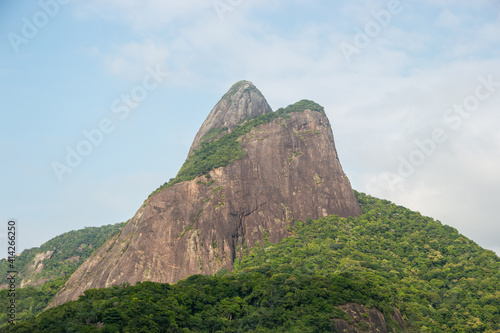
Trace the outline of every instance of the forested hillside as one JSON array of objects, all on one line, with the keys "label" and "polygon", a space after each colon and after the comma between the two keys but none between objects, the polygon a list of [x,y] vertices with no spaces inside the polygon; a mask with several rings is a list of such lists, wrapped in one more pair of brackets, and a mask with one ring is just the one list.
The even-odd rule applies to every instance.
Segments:
[{"label": "forested hillside", "polygon": [[[87,227],[81,230],[71,231],[57,236],[38,247],[25,250],[19,255],[15,257],[15,267],[18,272],[16,279],[17,317],[22,320],[34,316],[43,310],[51,299],[68,278],[90,255],[93,251],[101,246],[109,238],[123,227],[125,222],[99,227]],[[5,277],[10,269],[6,260],[1,260],[0,265],[0,276]],[[3,284],[0,293],[0,299],[7,300],[7,285]],[[0,318],[0,326],[8,322],[4,311]]]},{"label": "forested hillside", "polygon": [[451,227],[400,206],[357,192],[357,197],[364,214],[356,218],[339,218],[334,216],[297,223],[290,230],[292,236],[275,245],[267,244],[263,247],[254,247],[248,256],[234,266],[240,271],[265,264],[271,268],[294,275],[327,275],[349,273],[360,278],[368,273],[376,274],[378,281],[389,289],[387,295],[404,315],[408,324],[417,332],[497,332],[500,328],[500,259],[494,252],[483,249]]},{"label": "forested hillside", "polygon": [[[500,328],[500,259],[491,251],[485,250],[450,227],[400,206],[360,193],[356,193],[364,214],[356,218],[341,218],[332,215],[321,219],[298,222],[288,228],[291,236],[274,245],[266,241],[247,250],[248,255],[236,262],[234,272],[221,271],[217,276],[195,276],[171,285],[146,282],[131,286],[87,290],[80,299],[48,310],[35,318],[10,327],[7,332],[323,332],[334,331],[338,320],[343,319],[361,330],[370,329],[369,321],[354,322],[339,306],[352,302],[381,310],[389,331],[432,332],[498,332]],[[403,327],[394,319],[398,308],[407,327]]]}]

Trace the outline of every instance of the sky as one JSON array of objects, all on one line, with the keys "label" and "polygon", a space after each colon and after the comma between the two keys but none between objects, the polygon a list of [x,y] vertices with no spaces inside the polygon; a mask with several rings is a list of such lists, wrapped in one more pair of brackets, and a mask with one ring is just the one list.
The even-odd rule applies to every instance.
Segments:
[{"label": "sky", "polygon": [[323,105],[332,125],[340,161],[355,190],[389,200],[447,224],[485,248],[500,254],[500,228],[498,208],[500,201],[500,0],[342,1],[312,0],[97,0],[79,1],[57,0],[24,1],[4,0],[0,5],[0,211],[2,252],[7,252],[7,221],[17,220],[16,251],[37,246],[59,234],[88,226],[99,226],[129,220],[151,192],[175,175],[184,161],[195,134],[214,105],[235,81],[250,80],[260,89],[274,110],[305,98]]}]

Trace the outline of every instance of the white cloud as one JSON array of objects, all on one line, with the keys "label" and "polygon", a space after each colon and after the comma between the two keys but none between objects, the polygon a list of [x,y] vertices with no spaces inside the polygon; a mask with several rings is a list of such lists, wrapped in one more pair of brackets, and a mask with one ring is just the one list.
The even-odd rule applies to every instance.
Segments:
[{"label": "white cloud", "polygon": [[[496,109],[491,105],[487,105],[459,129],[451,134],[448,142],[438,146],[435,153],[426,159],[424,164],[416,168],[415,173],[407,178],[398,178],[394,182],[394,176],[398,171],[394,168],[377,172],[368,171],[357,180],[358,188],[371,194],[388,199],[438,219],[456,228],[462,233],[489,249],[499,248],[500,243],[497,236],[500,232],[496,209],[499,200],[500,176],[498,169],[500,162],[500,141],[494,125],[500,121],[500,116],[492,113]],[[362,153],[368,165],[375,165],[376,154],[370,158],[368,154]],[[391,160],[389,155],[384,155],[383,150],[379,149],[379,160]],[[499,92],[496,101],[500,100],[500,90]],[[397,160],[393,159],[396,165]]]},{"label": "white cloud", "polygon": [[498,192],[500,185],[499,176],[494,174],[493,165],[499,166],[500,160],[497,156],[489,156],[490,151],[486,154],[478,154],[465,150],[461,147],[457,154],[442,154],[429,161],[429,165],[419,170],[417,174],[391,187],[392,178],[386,177],[383,173],[366,175],[361,190],[376,196],[388,199],[398,204],[420,212],[425,215],[438,219],[443,223],[457,228],[459,232],[474,240],[484,247],[491,249],[498,248],[500,244],[497,237],[500,233],[500,227],[495,208],[500,198]]},{"label": "white cloud", "polygon": [[459,26],[462,21],[459,17],[453,14],[450,10],[446,9],[445,8],[440,14],[438,18],[438,23],[444,27],[451,28],[453,28]]},{"label": "white cloud", "polygon": [[[412,10],[406,10],[349,65],[339,50],[339,42],[352,39],[354,32],[339,32],[335,25],[322,22],[304,24],[302,33],[287,35],[276,32],[265,22],[253,19],[252,12],[263,5],[244,1],[221,22],[209,1],[190,1],[179,3],[152,0],[144,1],[93,0],[79,8],[87,16],[98,15],[110,20],[120,20],[140,31],[149,31],[148,38],[115,46],[110,50],[94,49],[111,74],[122,75],[142,69],[147,64],[163,62],[179,82],[211,83],[225,89],[238,79],[253,80],[274,108],[305,98],[313,99],[326,106],[341,153],[340,157],[356,189],[387,199],[437,218],[489,248],[500,248],[498,242],[492,235],[500,234],[496,209],[500,184],[497,168],[500,163],[498,154],[500,137],[493,125],[500,123],[498,97],[489,100],[458,130],[450,133],[450,139],[440,146],[411,177],[390,187],[390,174],[397,174],[400,156],[406,157],[415,147],[415,140],[425,140],[435,128],[443,125],[443,114],[455,103],[460,103],[475,90],[478,76],[492,75],[500,81],[500,61],[491,56],[498,48],[500,21],[477,17],[475,26],[466,10],[470,5],[466,2],[452,2],[462,10],[453,11],[440,7],[436,9],[437,22],[425,22],[417,31],[400,23],[412,20]],[[354,18],[353,26],[363,26],[371,10],[381,8],[386,2],[380,1],[366,8],[364,1],[342,7],[342,15]],[[173,22],[181,22],[167,33],[160,29],[169,26]],[[452,1],[428,1],[437,7]],[[454,29],[440,29],[436,24]],[[160,38],[161,33],[168,34],[168,38]],[[483,230],[477,229],[478,220]]]},{"label": "white cloud", "polygon": [[170,55],[170,50],[164,43],[151,40],[146,38],[144,41],[138,42],[134,41],[121,45],[112,46],[110,50],[102,50],[97,46],[92,46],[87,49],[87,54],[97,57],[101,60],[104,70],[108,73],[116,76],[134,79],[144,75],[145,68],[150,67],[155,67],[158,65],[163,68],[167,68],[167,61]]},{"label": "white cloud", "polygon": [[[499,35],[500,27],[500,14],[498,14],[496,20],[492,22],[485,23],[482,27],[478,33],[481,37],[487,44],[491,46],[491,43],[499,43],[500,41],[500,33]],[[500,9],[500,5],[499,3],[499,7]]]},{"label": "white cloud", "polygon": [[88,19],[97,17],[108,20],[125,22],[136,30],[145,31],[152,29],[160,28],[179,20],[190,19],[196,20],[200,12],[205,12],[212,7],[211,1],[201,0],[170,1],[156,0],[91,0],[83,2],[77,4],[77,15],[83,19]]}]

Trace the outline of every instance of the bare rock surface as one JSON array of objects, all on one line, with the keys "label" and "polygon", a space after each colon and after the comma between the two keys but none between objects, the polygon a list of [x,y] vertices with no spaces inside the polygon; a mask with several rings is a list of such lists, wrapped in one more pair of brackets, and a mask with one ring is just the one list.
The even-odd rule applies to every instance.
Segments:
[{"label": "bare rock surface", "polygon": [[[189,181],[178,183],[151,196],[122,230],[91,255],[70,278],[49,306],[55,306],[78,298],[86,289],[146,281],[172,283],[194,274],[214,274],[223,267],[231,269],[234,259],[242,256],[246,248],[262,243],[266,237],[273,244],[288,236],[287,226],[295,221],[318,218],[333,214],[344,217],[361,215],[361,211],[348,179],[342,170],[335,147],[332,130],[328,119],[321,112],[307,111],[290,113],[287,119],[278,118],[269,123],[258,126],[239,139],[247,155],[230,165],[213,170],[208,174]],[[247,84],[243,83],[234,94],[238,96],[247,96],[232,102],[243,107],[235,119],[231,113],[220,119],[211,112],[197,136],[202,132],[203,126],[210,128],[214,123],[233,124],[244,115],[262,114],[268,112],[267,102],[255,98],[252,93],[240,92]],[[207,123],[213,115],[213,122]]]},{"label": "bare rock surface", "polygon": [[229,132],[237,125],[246,118],[253,117],[272,112],[271,108],[262,94],[250,81],[239,81],[231,87],[229,91],[225,94],[212,110],[198,131],[192,144],[188,155],[191,155],[199,146],[210,130],[227,128]]},{"label": "bare rock surface", "polygon": [[[389,333],[394,332],[388,330],[384,315],[378,310],[373,308],[369,309],[362,305],[354,303],[349,303],[339,307],[349,315],[351,319],[350,322],[340,319],[335,320],[335,327],[337,332],[350,333]],[[399,325],[398,332],[406,332],[406,329],[404,321],[398,309],[394,308],[395,313],[392,317]]]}]

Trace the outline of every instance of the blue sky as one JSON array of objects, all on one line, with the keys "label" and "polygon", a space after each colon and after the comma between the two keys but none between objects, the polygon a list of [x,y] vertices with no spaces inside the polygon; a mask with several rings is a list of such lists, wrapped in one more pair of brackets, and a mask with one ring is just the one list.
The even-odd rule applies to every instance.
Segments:
[{"label": "blue sky", "polygon": [[[21,249],[37,246],[60,233],[89,226],[96,226],[129,220],[151,192],[178,172],[197,130],[215,104],[234,82],[243,79],[252,81],[263,93],[274,110],[307,97],[324,106],[333,128],[341,163],[354,188],[421,212],[455,228],[484,247],[500,253],[500,226],[497,209],[500,198],[500,112],[500,0],[455,1],[441,0],[406,1],[204,0],[175,1],[145,0],[91,0],[87,1],[47,0],[24,2],[10,0],[0,3],[0,95],[1,105],[0,138],[0,221],[17,218],[20,230],[18,242]],[[72,168],[66,161],[69,150],[86,152]],[[72,172],[54,172],[54,163],[68,167]],[[85,133],[94,133],[94,143],[87,147]],[[0,231],[1,241],[5,242],[5,231]],[[149,74],[156,71],[157,81]]]}]

